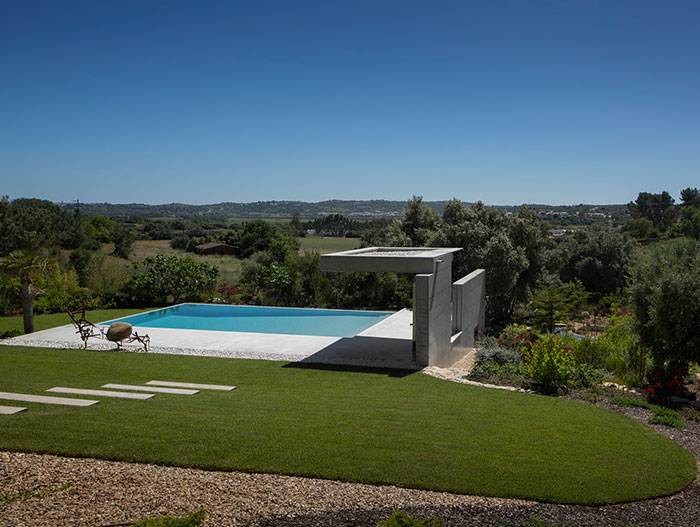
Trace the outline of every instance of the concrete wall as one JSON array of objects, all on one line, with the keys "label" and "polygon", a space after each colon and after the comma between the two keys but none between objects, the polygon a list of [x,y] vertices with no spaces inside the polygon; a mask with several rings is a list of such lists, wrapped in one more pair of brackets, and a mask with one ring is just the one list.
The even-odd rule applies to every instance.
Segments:
[{"label": "concrete wall", "polygon": [[450,337],[451,333],[451,268],[452,254],[447,254],[436,260],[434,272],[430,274],[418,274],[415,278],[415,293],[414,304],[415,316],[416,362],[421,365],[445,365],[450,361],[451,349]]},{"label": "concrete wall", "polygon": [[485,284],[486,272],[482,269],[478,269],[452,284],[452,347],[455,352],[464,354],[469,349],[474,347],[476,332],[484,333],[485,328]]},{"label": "concrete wall", "polygon": [[415,361],[421,365],[428,366],[449,367],[459,360],[474,347],[476,331],[483,332],[485,328],[485,270],[476,270],[453,284],[451,282],[451,255],[436,265],[435,273],[415,275],[414,322],[416,353]]}]

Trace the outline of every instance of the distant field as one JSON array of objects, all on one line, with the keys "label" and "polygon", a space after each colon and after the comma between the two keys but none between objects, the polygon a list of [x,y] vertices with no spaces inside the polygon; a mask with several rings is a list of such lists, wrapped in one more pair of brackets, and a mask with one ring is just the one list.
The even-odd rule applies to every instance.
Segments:
[{"label": "distant field", "polygon": [[[220,280],[234,282],[239,278],[243,260],[229,255],[200,255],[169,247],[169,240],[136,240],[134,244],[130,260],[139,262],[149,257],[153,257],[159,254],[168,255],[176,255],[180,257],[190,257],[196,261],[208,263],[219,268],[220,272]],[[298,238],[302,251],[317,251],[321,253],[327,253],[360,248],[360,238],[328,238],[318,237],[304,237]],[[104,244],[103,249],[108,255],[113,251],[113,244]]]},{"label": "distant field", "polygon": [[[238,278],[242,265],[242,261],[234,256],[226,255],[200,255],[193,253],[189,253],[183,250],[170,248],[169,240],[138,240],[134,242],[133,249],[130,260],[133,261],[142,261],[147,258],[162,254],[167,256],[172,255],[176,255],[179,257],[189,257],[196,261],[208,263],[219,268],[220,272],[220,279],[224,281],[234,281]],[[109,254],[113,249],[113,244],[103,244],[103,250]]]},{"label": "distant field", "polygon": [[328,253],[340,251],[356,249],[360,247],[361,242],[359,238],[344,238],[312,236],[310,237],[299,238],[302,251],[317,251],[323,253]]}]

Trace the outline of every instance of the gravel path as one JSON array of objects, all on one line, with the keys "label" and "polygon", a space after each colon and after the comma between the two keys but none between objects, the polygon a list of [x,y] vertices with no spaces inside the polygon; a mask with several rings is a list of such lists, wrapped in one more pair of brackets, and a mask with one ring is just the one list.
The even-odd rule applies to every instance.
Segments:
[{"label": "gravel path", "polygon": [[[371,526],[400,509],[412,515],[443,517],[448,526],[502,526],[501,519],[516,523],[534,516],[550,521],[574,521],[577,527],[622,525],[692,527],[700,525],[700,483],[697,479],[681,492],[672,496],[639,502],[601,507],[564,506],[517,500],[468,496],[286,476],[229,472],[212,472],[190,469],[20,453],[0,452],[0,526],[24,527],[99,526],[122,524],[153,516],[171,514],[184,515],[204,506],[208,512],[205,526],[253,525],[260,526]],[[654,427],[700,457],[700,423],[689,423],[686,430],[680,431],[660,426]],[[641,408],[618,409],[633,418],[645,420],[649,413]]]}]

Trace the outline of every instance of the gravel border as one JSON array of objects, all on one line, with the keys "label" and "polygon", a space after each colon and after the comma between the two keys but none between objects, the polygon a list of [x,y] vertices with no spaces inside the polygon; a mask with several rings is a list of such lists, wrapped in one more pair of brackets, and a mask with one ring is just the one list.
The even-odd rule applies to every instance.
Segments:
[{"label": "gravel border", "polygon": [[[681,492],[671,496],[630,503],[597,507],[548,504],[529,501],[463,495],[267,474],[204,471],[192,469],[22,453],[0,452],[0,526],[17,527],[105,526],[136,521],[147,517],[171,514],[183,515],[204,507],[208,510],[205,526],[373,526],[397,509],[422,517],[430,516],[444,518],[448,526],[502,526],[502,520],[517,523],[535,516],[546,521],[575,522],[576,527],[646,525],[693,527],[700,523],[700,482],[697,478]],[[684,431],[657,425],[653,427],[700,457],[700,423],[690,422]],[[599,404],[639,420],[646,420],[650,415],[647,410],[638,408],[621,408],[605,403]]]}]

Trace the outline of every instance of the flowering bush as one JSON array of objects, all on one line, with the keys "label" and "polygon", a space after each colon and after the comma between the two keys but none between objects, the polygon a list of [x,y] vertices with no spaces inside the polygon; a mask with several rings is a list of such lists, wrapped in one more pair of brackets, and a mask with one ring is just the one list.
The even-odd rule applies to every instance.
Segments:
[{"label": "flowering bush", "polygon": [[549,334],[537,340],[525,360],[528,374],[539,383],[543,392],[555,392],[559,385],[569,380],[570,374],[570,368],[574,363],[573,348],[563,340]]},{"label": "flowering bush", "polygon": [[527,326],[516,324],[510,324],[504,329],[498,339],[498,345],[500,346],[509,347],[518,351],[525,357],[528,355],[532,347],[538,336],[536,331],[527,327]]},{"label": "flowering bush", "polygon": [[654,371],[651,375],[651,382],[644,388],[650,401],[656,404],[668,404],[671,396],[681,396],[684,392],[684,379],[688,374],[688,367],[683,367],[676,370],[667,371],[659,370]]},{"label": "flowering bush", "polygon": [[227,303],[235,303],[234,301],[239,293],[239,289],[235,286],[224,281],[218,289],[218,292]]}]

